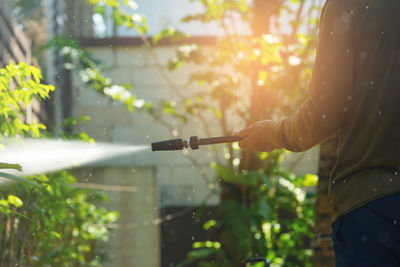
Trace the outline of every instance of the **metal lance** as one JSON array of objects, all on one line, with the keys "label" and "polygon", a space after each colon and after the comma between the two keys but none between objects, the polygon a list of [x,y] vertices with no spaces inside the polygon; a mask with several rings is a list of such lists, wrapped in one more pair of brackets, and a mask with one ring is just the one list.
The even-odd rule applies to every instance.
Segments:
[{"label": "metal lance", "polygon": [[243,139],[243,137],[233,136],[226,136],[206,138],[200,138],[200,139],[196,136],[191,136],[188,140],[182,139],[173,139],[156,142],[151,143],[152,151],[162,151],[181,150],[184,148],[190,148],[194,150],[198,150],[200,145],[207,145],[225,143],[237,142]]}]

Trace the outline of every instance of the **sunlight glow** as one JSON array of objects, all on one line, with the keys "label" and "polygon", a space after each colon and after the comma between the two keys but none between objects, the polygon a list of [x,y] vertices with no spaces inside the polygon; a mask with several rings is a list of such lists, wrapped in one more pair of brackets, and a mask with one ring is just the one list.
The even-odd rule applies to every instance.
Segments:
[{"label": "sunlight glow", "polygon": [[293,66],[296,66],[301,64],[301,59],[298,57],[292,55],[292,56],[289,57],[289,64]]},{"label": "sunlight glow", "polygon": [[266,42],[270,44],[274,44],[279,42],[279,38],[270,34],[264,34],[263,37]]}]

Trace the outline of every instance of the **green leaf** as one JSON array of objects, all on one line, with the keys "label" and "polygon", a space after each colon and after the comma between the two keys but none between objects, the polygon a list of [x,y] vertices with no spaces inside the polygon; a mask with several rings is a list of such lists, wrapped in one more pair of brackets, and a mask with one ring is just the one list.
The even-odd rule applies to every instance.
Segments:
[{"label": "green leaf", "polygon": [[97,13],[103,16],[105,15],[105,6],[95,6],[94,9],[94,13]]},{"label": "green leaf", "polygon": [[176,103],[172,102],[163,102],[162,104],[162,108],[165,113],[170,114],[176,116],[178,115],[178,113],[176,109]]},{"label": "green leaf", "polygon": [[22,171],[22,169],[21,165],[17,164],[3,163],[0,162],[0,169],[14,169],[20,171]]},{"label": "green leaf", "polygon": [[181,41],[188,37],[188,35],[175,29],[176,28],[169,28],[167,29],[162,31],[154,35],[152,39],[152,43],[155,45],[156,45],[161,41],[165,39],[168,40],[173,43]]},{"label": "green leaf", "polygon": [[43,186],[26,179],[16,176],[12,174],[1,172],[0,173],[0,177],[7,178],[5,179],[10,179],[18,182],[22,182],[30,184],[38,188],[42,188]]},{"label": "green leaf", "polygon": [[191,259],[200,259],[205,258],[217,252],[218,251],[214,248],[202,248],[200,249],[194,250],[188,253],[188,258]]},{"label": "green leaf", "polygon": [[61,240],[62,237],[61,234],[55,231],[51,231],[50,235],[55,239]]},{"label": "green leaf", "polygon": [[119,7],[119,3],[118,0],[106,0],[106,4],[111,7],[117,8]]},{"label": "green leaf", "polygon": [[205,230],[209,230],[211,228],[216,226],[217,224],[218,223],[214,220],[210,220],[206,222],[203,226],[203,227]]},{"label": "green leaf", "polygon": [[219,178],[225,182],[231,183],[233,184],[242,185],[246,183],[245,178],[243,174],[239,173],[234,173],[236,172],[224,166],[220,165],[215,165],[215,169]]},{"label": "green leaf", "polygon": [[21,207],[23,205],[23,201],[19,198],[18,197],[13,195],[9,195],[8,198],[8,203],[15,206],[16,207]]}]

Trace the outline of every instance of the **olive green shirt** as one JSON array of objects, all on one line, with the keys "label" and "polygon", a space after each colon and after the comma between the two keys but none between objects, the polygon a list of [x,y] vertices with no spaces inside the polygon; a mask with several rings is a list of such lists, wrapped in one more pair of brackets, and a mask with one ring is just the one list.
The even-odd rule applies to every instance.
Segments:
[{"label": "olive green shirt", "polygon": [[332,171],[329,186],[329,195],[333,208],[333,221],[342,215],[374,199],[396,192],[400,192],[400,173],[398,169],[400,165],[400,0],[327,0],[321,14],[320,39],[310,89],[310,99],[291,117],[274,124],[273,137],[278,146],[294,151],[304,151],[334,135],[338,135],[337,161]]}]

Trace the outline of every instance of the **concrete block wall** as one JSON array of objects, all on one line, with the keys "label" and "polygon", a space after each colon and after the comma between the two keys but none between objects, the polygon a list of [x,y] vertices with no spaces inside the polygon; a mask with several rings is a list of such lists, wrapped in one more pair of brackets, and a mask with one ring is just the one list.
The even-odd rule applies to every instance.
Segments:
[{"label": "concrete block wall", "polygon": [[74,174],[79,178],[78,186],[94,188],[106,192],[108,196],[109,200],[105,207],[112,210],[116,210],[119,214],[118,220],[114,224],[110,225],[110,238],[107,243],[103,243],[100,249],[106,253],[106,257],[103,263],[104,267],[124,266],[125,267],[151,267],[160,266],[160,246],[159,220],[155,170],[149,167],[139,168],[107,166],[92,168],[83,168],[74,170]]}]

